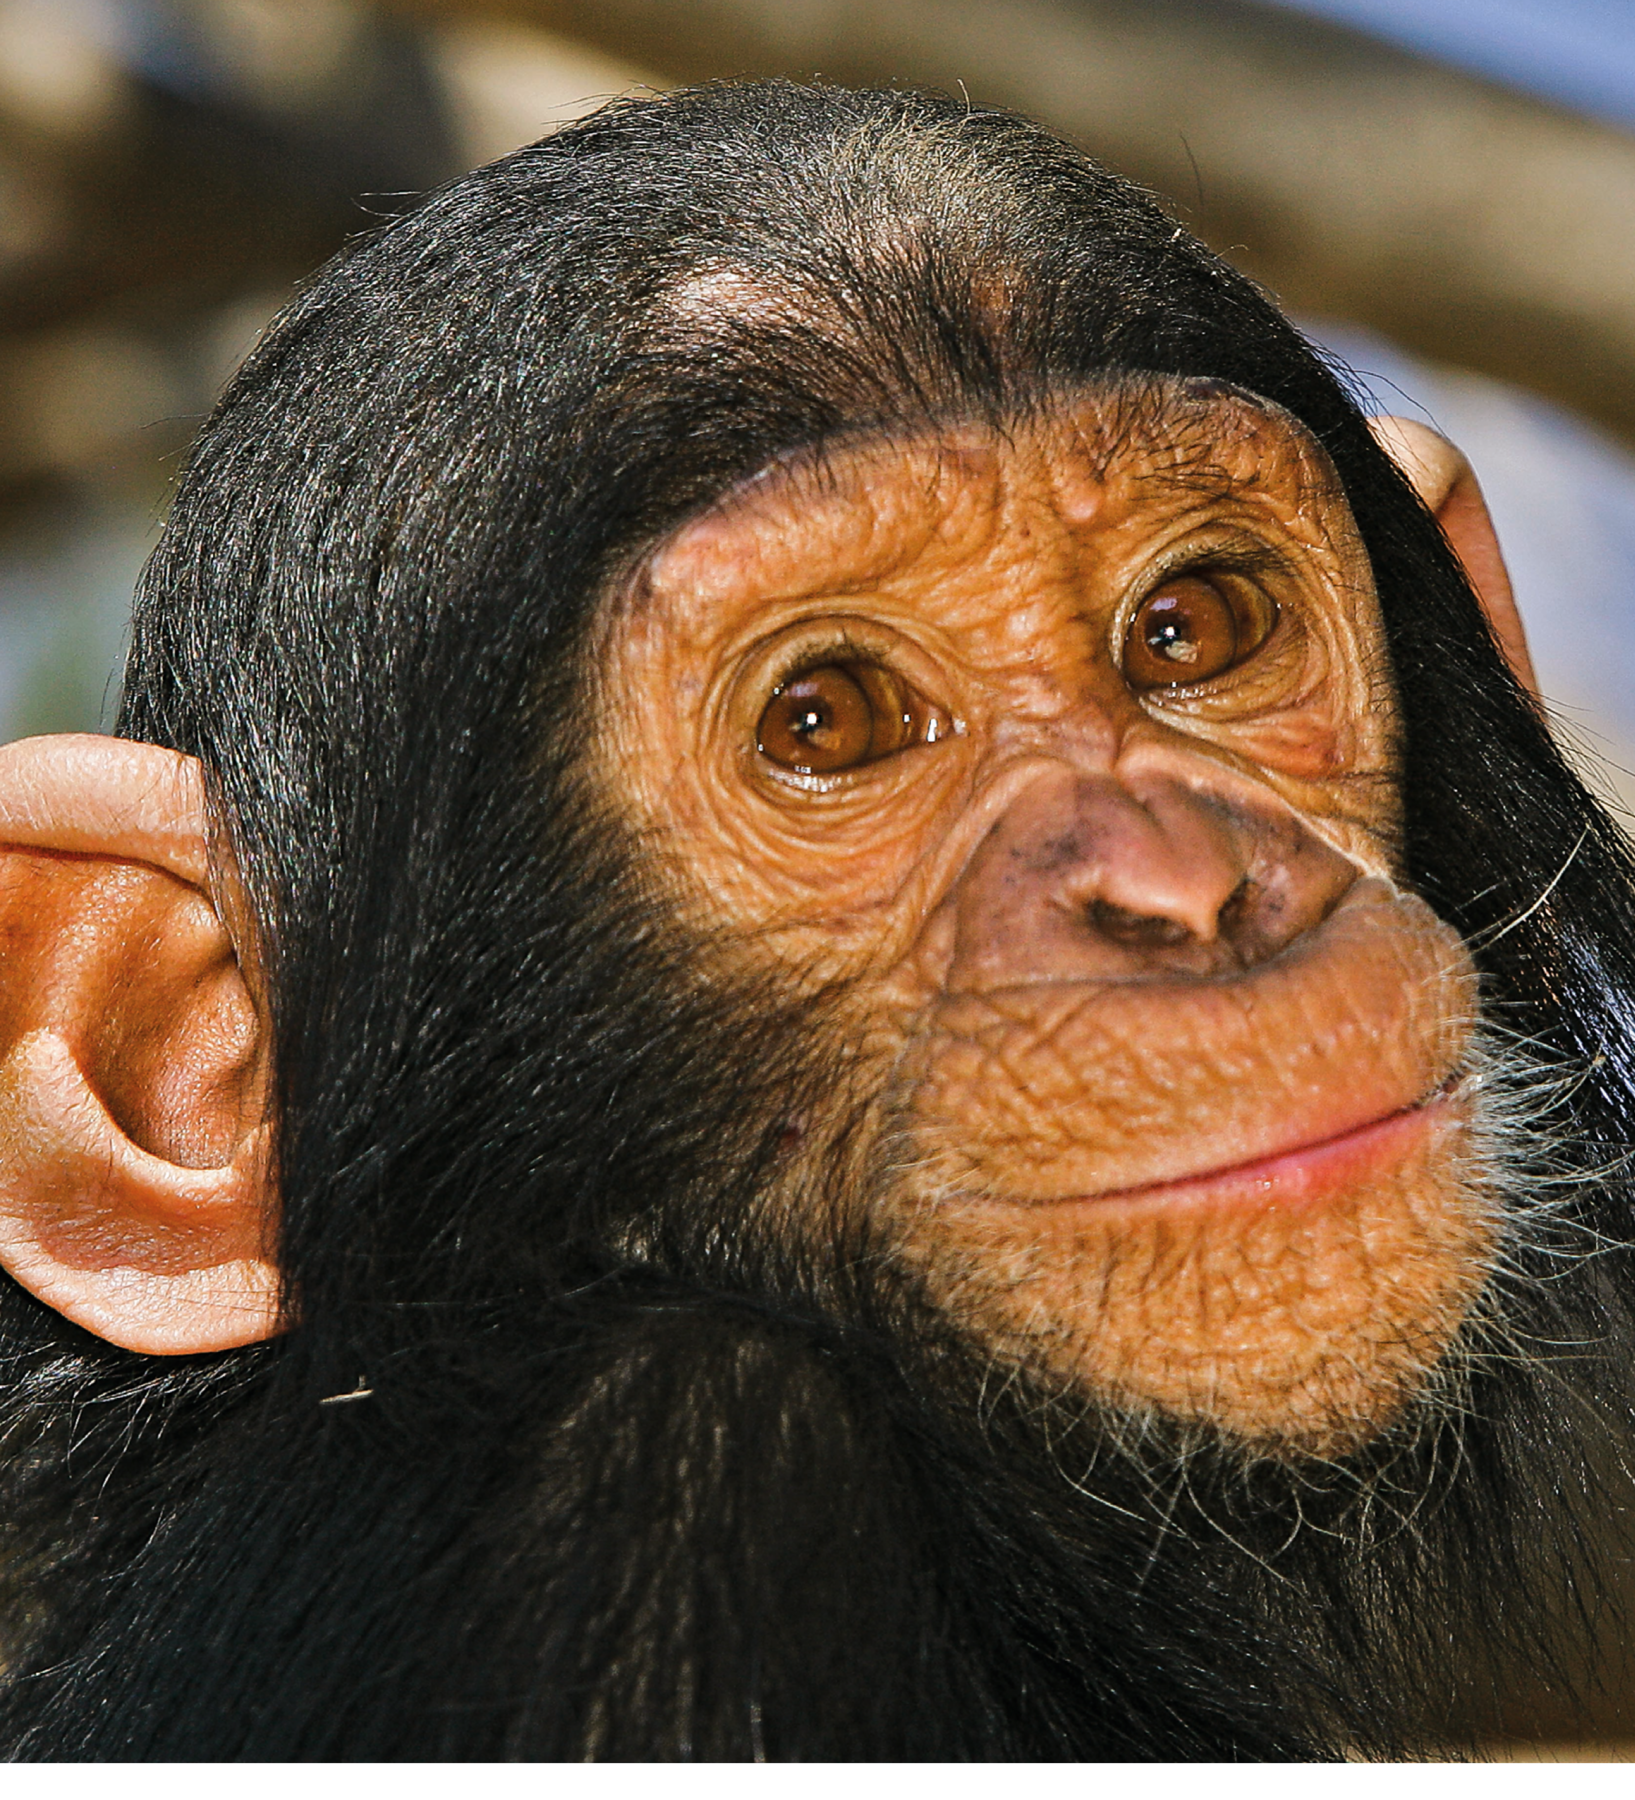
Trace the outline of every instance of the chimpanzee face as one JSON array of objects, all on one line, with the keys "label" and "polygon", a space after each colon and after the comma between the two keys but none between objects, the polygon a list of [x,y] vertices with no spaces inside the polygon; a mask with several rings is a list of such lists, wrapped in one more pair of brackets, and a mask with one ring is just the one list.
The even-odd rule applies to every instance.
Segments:
[{"label": "chimpanzee face", "polygon": [[812,1054],[865,1073],[871,1123],[842,1176],[824,1119],[790,1119],[789,1166],[885,1231],[899,1262],[995,1356],[1083,1386],[1118,1408],[1210,1423],[1247,1442],[1334,1452],[1377,1431],[1433,1366],[1481,1289],[1495,1228],[1473,1147],[1475,978],[1460,938],[1401,885],[1394,689],[1369,567],[1332,468],[1312,438],[1279,409],[1214,383],[1159,381],[1070,400],[1004,433],[978,426],[845,442],[774,465],[679,530],[645,561],[608,616],[598,710],[603,777],[662,861],[686,914],[732,965],[812,1001]]},{"label": "chimpanzee face", "polygon": [[[703,981],[772,1006],[791,1088],[766,1081],[778,1156],[761,1199],[781,1238],[815,1250],[836,1219],[993,1356],[1132,1414],[1212,1427],[1245,1445],[1337,1453],[1377,1433],[1439,1366],[1500,1252],[1490,1050],[1479,1040],[1474,969],[1460,938],[1401,884],[1397,706],[1370,569],[1333,470],[1316,442],[1279,408],[1215,382],[1149,379],[1070,398],[1013,423],[847,436],[772,464],[645,552],[599,613],[588,764],[645,874],[667,888],[681,952]],[[212,855],[199,766],[176,752],[107,739],[41,739],[6,749],[0,782],[9,876],[8,1041],[0,1093],[0,1265],[76,1323],[129,1348],[170,1353],[244,1344],[283,1328],[263,984],[233,868]],[[1441,440],[1399,424],[1382,431],[1467,558],[1501,568],[1467,465]],[[1507,589],[1482,595],[1517,670],[1528,673]]]}]

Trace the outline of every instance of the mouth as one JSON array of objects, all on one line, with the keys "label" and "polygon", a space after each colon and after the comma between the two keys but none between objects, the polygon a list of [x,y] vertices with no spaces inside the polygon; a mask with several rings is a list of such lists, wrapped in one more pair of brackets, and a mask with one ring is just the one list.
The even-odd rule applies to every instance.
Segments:
[{"label": "mouth", "polygon": [[1025,1207],[1050,1207],[1184,1210],[1205,1206],[1244,1204],[1294,1209],[1359,1189],[1384,1170],[1401,1164],[1433,1134],[1456,1125],[1462,1113],[1446,1088],[1430,1098],[1333,1135],[1260,1157],[1159,1182],[1089,1194],[1053,1196],[1018,1202]]},{"label": "mouth", "polygon": [[905,1070],[906,1120],[919,1165],[915,1186],[953,1202],[1073,1209],[1182,1204],[1230,1192],[1265,1207],[1317,1198],[1355,1169],[1359,1196],[1396,1179],[1385,1160],[1399,1150],[1413,1163],[1432,1152],[1439,1168],[1465,1118],[1462,1103],[1436,1108],[1466,1069],[1477,1001],[1474,973],[1459,941],[1421,902],[1369,878],[1296,946],[1236,979],[1107,984],[1082,982],[954,995],[942,1000],[916,1060]]}]

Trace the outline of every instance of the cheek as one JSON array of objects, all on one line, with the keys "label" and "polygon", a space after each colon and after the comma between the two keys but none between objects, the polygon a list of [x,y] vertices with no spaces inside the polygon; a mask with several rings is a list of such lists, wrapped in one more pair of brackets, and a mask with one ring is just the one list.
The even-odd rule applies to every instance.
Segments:
[{"label": "cheek", "polygon": [[1086,1386],[1115,1407],[1207,1423],[1246,1443],[1324,1454],[1344,1454],[1386,1425],[1445,1351],[1484,1283],[1495,1240],[1494,1218],[1471,1177],[1465,1121],[1452,1107],[1366,1183],[1316,1204],[1292,1206],[1240,1198],[1191,1208],[1151,1204],[1131,1212],[1080,1204],[1039,1210],[1023,1222],[977,1206],[949,1207],[915,1234],[915,1256],[935,1298],[1004,1357]]},{"label": "cheek", "polygon": [[930,904],[949,827],[960,818],[970,775],[962,744],[905,752],[852,790],[781,793],[763,773],[728,759],[690,754],[677,760],[663,783],[632,783],[644,834],[705,935],[750,946],[756,965],[795,981],[800,989],[851,980],[902,961]]},{"label": "cheek", "polygon": [[[1397,710],[1387,657],[1370,596],[1357,620],[1330,620],[1322,634],[1307,634],[1304,647],[1306,665],[1293,693],[1277,693],[1275,680],[1268,683],[1276,699],[1259,705],[1253,684],[1226,704],[1210,695],[1172,701],[1149,700],[1147,710],[1162,721],[1227,752],[1281,794],[1301,816],[1327,821],[1333,835],[1365,846],[1395,839],[1399,828]],[[1364,854],[1364,862],[1373,866],[1378,854]]]},{"label": "cheek", "polygon": [[[1323,818],[1352,815],[1374,830],[1388,829],[1396,809],[1390,741],[1371,720],[1337,719],[1327,707],[1282,713],[1250,724],[1221,726],[1210,733],[1210,740],[1261,772],[1272,784],[1290,786],[1305,802],[1301,811]],[[1359,803],[1352,792],[1361,784],[1368,793]]]},{"label": "cheek", "polygon": [[903,1181],[886,1199],[904,1252],[938,1301],[1000,1356],[1085,1386],[1114,1406],[1211,1424],[1244,1442],[1329,1453],[1349,1449],[1385,1424],[1437,1362],[1483,1284],[1492,1255],[1494,1214],[1470,1153],[1468,1066],[1476,1001],[1474,972],[1458,938],[1421,903],[1381,881],[1365,880],[1301,943],[1240,978],[1030,987],[942,1001],[905,1071],[900,1127],[910,1141]]}]

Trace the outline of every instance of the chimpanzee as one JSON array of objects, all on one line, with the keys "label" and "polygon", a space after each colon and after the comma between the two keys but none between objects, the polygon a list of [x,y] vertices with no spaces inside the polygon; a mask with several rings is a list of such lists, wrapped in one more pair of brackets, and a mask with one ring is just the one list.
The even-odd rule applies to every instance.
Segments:
[{"label": "chimpanzee", "polygon": [[1377,1757],[1467,1746],[1522,1662],[1578,1654],[1628,1433],[1631,1275],[1624,1155],[1635,1071],[1635,906],[1623,840],[1551,747],[1481,497],[1456,452],[1423,428],[1367,424],[1334,374],[1265,298],[1133,188],[1030,122],[933,95],[760,83],[627,100],[450,185],[321,272],[254,352],[204,429],[139,594],[117,738],[33,740],[0,753],[4,1662],[0,1739],[15,1758]]}]

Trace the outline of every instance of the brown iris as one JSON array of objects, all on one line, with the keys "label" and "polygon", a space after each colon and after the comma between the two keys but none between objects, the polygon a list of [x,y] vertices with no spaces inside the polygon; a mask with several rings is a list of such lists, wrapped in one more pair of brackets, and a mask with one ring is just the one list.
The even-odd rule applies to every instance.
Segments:
[{"label": "brown iris", "polygon": [[915,743],[935,741],[944,727],[944,717],[888,670],[864,662],[837,662],[804,670],[780,686],[762,713],[757,729],[757,746],[769,760],[793,772],[822,774],[845,770],[888,756]]},{"label": "brown iris", "polygon": [[1141,602],[1125,635],[1123,671],[1131,687],[1145,689],[1201,682],[1222,673],[1246,659],[1265,642],[1277,620],[1276,607],[1243,581],[1188,575],[1167,579]]}]

